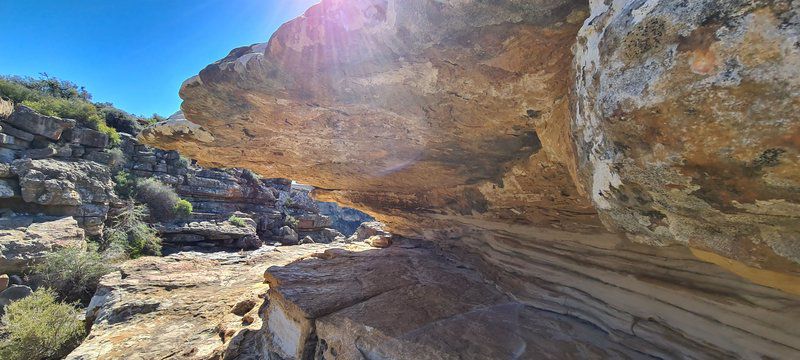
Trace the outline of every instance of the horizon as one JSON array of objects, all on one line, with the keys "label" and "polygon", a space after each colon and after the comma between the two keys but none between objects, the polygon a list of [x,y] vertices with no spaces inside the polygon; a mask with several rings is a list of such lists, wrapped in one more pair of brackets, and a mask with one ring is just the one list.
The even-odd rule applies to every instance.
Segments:
[{"label": "horizon", "polygon": [[[0,13],[4,13],[4,20],[0,25],[0,32],[15,35],[0,38],[0,75],[37,77],[42,73],[83,86],[92,96],[94,102],[108,102],[132,114],[146,116],[157,114],[167,117],[179,110],[181,102],[178,92],[183,81],[199,73],[205,66],[225,57],[232,49],[266,41],[284,23],[301,15],[319,0],[242,0],[233,2],[214,0],[191,2],[146,0],[108,3],[100,0],[83,0],[67,3],[53,0],[22,2],[0,0]],[[72,23],[60,20],[71,19]]]}]

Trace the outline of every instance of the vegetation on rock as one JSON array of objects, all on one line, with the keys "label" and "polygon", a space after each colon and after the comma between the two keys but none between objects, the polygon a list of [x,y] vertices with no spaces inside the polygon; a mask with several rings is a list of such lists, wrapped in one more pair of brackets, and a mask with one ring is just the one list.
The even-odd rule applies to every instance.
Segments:
[{"label": "vegetation on rock", "polygon": [[138,133],[146,123],[164,119],[155,113],[150,120],[130,114],[115,107],[110,103],[92,103],[92,96],[83,86],[43,74],[38,78],[14,76],[0,76],[0,96],[8,98],[17,104],[23,104],[44,115],[73,119],[88,127],[106,134],[112,144],[118,144],[120,140],[119,131],[134,134]]},{"label": "vegetation on rock", "polygon": [[46,255],[43,261],[34,268],[34,272],[40,279],[42,286],[53,289],[57,292],[60,299],[68,301],[79,301],[87,303],[94,293],[102,276],[110,272],[112,268],[106,264],[100,254],[92,247],[88,251],[78,248],[64,248],[53,252]]},{"label": "vegetation on rock", "polygon": [[173,188],[156,179],[150,178],[136,180],[135,193],[134,198],[140,202],[147,205],[152,220],[158,220],[171,219],[175,217],[175,210],[180,198]]},{"label": "vegetation on rock", "polygon": [[238,217],[234,215],[231,215],[228,220],[232,225],[239,227],[244,227],[247,225],[246,224],[243,218]]},{"label": "vegetation on rock", "polygon": [[129,199],[120,213],[114,220],[114,225],[105,231],[106,236],[105,243],[108,247],[119,249],[123,249],[130,257],[135,258],[147,255],[160,255],[161,251],[161,241],[156,230],[151,227],[145,220],[148,216],[147,206],[141,204],[137,204],[133,201]]},{"label": "vegetation on rock", "polygon": [[181,219],[185,219],[191,215],[193,211],[193,207],[191,203],[184,199],[179,199],[175,205],[173,211],[176,216]]},{"label": "vegetation on rock", "polygon": [[2,321],[4,336],[0,343],[0,358],[7,360],[39,360],[60,358],[66,355],[79,344],[85,333],[85,327],[79,316],[80,311],[74,306],[70,304],[57,302],[55,291],[48,289],[40,289],[23,299],[14,302],[7,306]]}]

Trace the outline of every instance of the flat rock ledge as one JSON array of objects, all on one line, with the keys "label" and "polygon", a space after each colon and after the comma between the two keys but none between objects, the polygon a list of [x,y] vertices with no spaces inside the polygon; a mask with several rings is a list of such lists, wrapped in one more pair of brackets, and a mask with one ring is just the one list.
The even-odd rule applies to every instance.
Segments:
[{"label": "flat rock ledge", "polygon": [[272,266],[265,272],[265,279],[270,285],[268,306],[264,314],[265,353],[261,358],[274,359],[536,359],[546,358],[621,359],[646,357],[610,340],[606,333],[575,318],[536,309],[518,302],[501,292],[477,272],[428,244],[402,239],[389,248],[354,251],[335,249],[283,266]]},{"label": "flat rock ledge", "polygon": [[203,253],[199,252],[184,252],[164,257],[146,257],[124,263],[119,271],[105,276],[87,310],[87,316],[94,322],[88,338],[66,358],[71,360],[108,359],[255,359],[260,351],[258,332],[262,324],[258,313],[268,287],[261,278],[266,268],[272,265],[282,265],[329,248],[323,244],[279,248],[267,247],[248,253],[226,252]]}]

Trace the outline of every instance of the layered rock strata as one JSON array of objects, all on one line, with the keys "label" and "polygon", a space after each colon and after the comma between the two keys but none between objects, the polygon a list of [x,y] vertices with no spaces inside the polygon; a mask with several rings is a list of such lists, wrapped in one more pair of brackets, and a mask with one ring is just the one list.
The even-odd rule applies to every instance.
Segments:
[{"label": "layered rock strata", "polygon": [[797,160],[798,88],[798,3],[786,1],[592,1],[588,4],[569,1],[455,1],[329,0],[312,7],[301,17],[281,27],[268,43],[237,49],[184,83],[181,92],[185,117],[180,125],[158,124],[141,135],[146,142],[185,153],[203,163],[243,166],[266,176],[286,176],[317,187],[317,197],[363,208],[397,232],[437,241],[449,251],[459,253],[523,304],[587,320],[630,349],[665,358],[696,357],[794,358],[800,353],[798,298]]},{"label": "layered rock strata", "polygon": [[532,308],[516,301],[499,291],[476,271],[438,251],[429,244],[412,241],[401,241],[388,249],[361,251],[331,249],[314,257],[267,269],[265,279],[270,284],[268,308],[264,311],[267,358],[306,359],[350,359],[373,358],[400,359],[453,359],[464,358],[487,359],[526,358],[640,358],[644,356],[614,343],[600,330],[573,318]]},{"label": "layered rock strata", "polygon": [[[122,133],[119,146],[110,146],[107,135],[78,125],[72,120],[41,115],[22,105],[15,107],[4,101],[4,114],[0,121],[0,134],[4,139],[0,149],[5,155],[0,160],[0,209],[23,213],[74,217],[89,236],[101,235],[105,224],[120,203],[114,189],[112,174],[123,170],[141,178],[155,178],[173,187],[178,195],[192,203],[194,211],[185,221],[163,223],[159,228],[167,245],[180,248],[187,246],[257,248],[265,241],[278,241],[283,227],[298,218],[296,226],[303,237],[308,236],[315,242],[330,243],[342,235],[330,228],[331,222],[327,217],[320,215],[315,202],[304,192],[293,191],[291,181],[284,179],[264,179],[245,169],[220,169],[195,166],[176,152],[157,149],[141,144],[129,134]],[[228,220],[233,213],[241,216],[245,226],[231,225]]]}]

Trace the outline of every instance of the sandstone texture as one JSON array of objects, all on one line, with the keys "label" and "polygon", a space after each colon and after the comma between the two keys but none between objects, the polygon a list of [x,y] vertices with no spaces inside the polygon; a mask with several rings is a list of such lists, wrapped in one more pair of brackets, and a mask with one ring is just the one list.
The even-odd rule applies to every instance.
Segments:
[{"label": "sandstone texture", "polygon": [[94,322],[89,336],[67,359],[224,359],[259,359],[261,338],[258,334],[263,324],[258,314],[269,285],[263,283],[263,273],[268,266],[282,265],[326,249],[325,244],[300,247],[264,248],[258,251],[240,254],[223,252],[215,253],[184,252],[161,258],[149,257],[126,262],[119,271],[105,276],[87,310],[87,317]]},{"label": "sandstone texture", "polygon": [[86,248],[85,231],[79,227],[77,221],[71,217],[59,219],[18,216],[14,217],[0,218],[0,273],[22,274],[32,264],[43,257],[49,252],[60,248],[69,247]]},{"label": "sandstone texture", "polygon": [[403,241],[391,248],[383,250],[350,251],[343,249],[330,249],[321,254],[283,266],[270,267],[264,275],[270,285],[269,305],[265,312],[265,330],[268,346],[274,353],[266,358],[361,359],[365,358],[414,359],[595,358],[639,358],[643,356],[610,341],[601,330],[568,317],[533,309],[511,299],[481,277],[479,273],[448,257],[428,244],[412,241]]},{"label": "sandstone texture", "polygon": [[[317,198],[363,209],[401,235],[428,239],[459,256],[526,308],[519,319],[533,327],[547,315],[527,316],[542,310],[592,323],[625,349],[660,358],[796,358],[799,348],[800,263],[798,237],[798,65],[798,3],[789,1],[744,2],[740,1],[535,1],[325,0],[279,29],[267,43],[239,48],[184,83],[181,90],[183,119],[154,125],[140,135],[141,141],[188,155],[204,165],[248,167],[263,176],[284,176],[314,186]],[[325,328],[315,315],[302,312],[302,298],[285,301],[283,314],[274,317],[294,330],[273,347],[292,357],[311,352],[302,344],[319,321],[317,337]],[[348,355],[357,349],[375,350],[368,357],[392,350],[339,338],[336,350]],[[386,338],[401,341],[402,333],[385,330]]]},{"label": "sandstone texture", "polygon": [[789,1],[760,2],[720,1],[661,1],[638,4],[616,1],[607,6],[601,1],[592,1],[592,22],[579,33],[576,57],[577,75],[575,127],[580,170],[600,214],[608,227],[625,233],[634,241],[657,245],[686,244],[763,268],[796,272],[800,257],[800,112],[800,3]]}]

